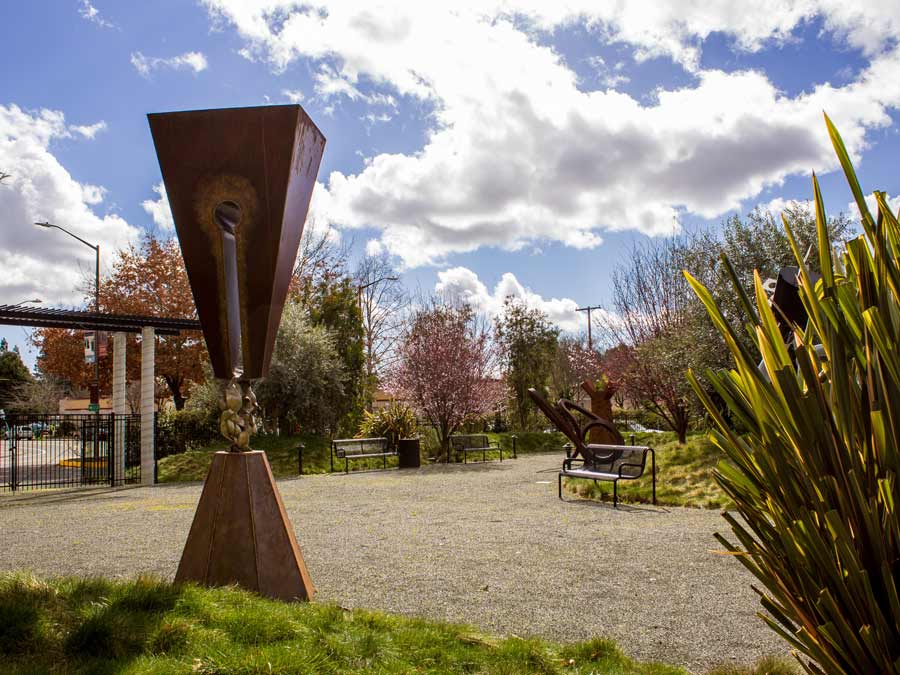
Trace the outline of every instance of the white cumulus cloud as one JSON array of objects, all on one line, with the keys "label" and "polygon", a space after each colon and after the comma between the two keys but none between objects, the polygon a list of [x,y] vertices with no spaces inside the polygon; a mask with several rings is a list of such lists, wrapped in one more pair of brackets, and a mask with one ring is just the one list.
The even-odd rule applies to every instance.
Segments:
[{"label": "white cumulus cloud", "polygon": [[68,128],[73,132],[76,133],[87,139],[93,139],[99,132],[107,129],[107,125],[105,121],[102,120],[98,122],[90,125],[72,125]]},{"label": "white cumulus cloud", "polygon": [[288,99],[291,103],[298,104],[304,101],[305,96],[302,91],[298,90],[282,89],[281,93],[284,97]]},{"label": "white cumulus cloud", "polygon": [[481,280],[476,273],[465,267],[456,267],[438,272],[438,281],[435,286],[435,293],[451,302],[464,302],[480,313],[492,318],[501,315],[507,298],[512,298],[525,304],[528,308],[537,309],[545,313],[551,322],[564,331],[578,333],[586,330],[586,319],[584,314],[576,311],[578,305],[574,300],[567,298],[544,298],[523,285],[514,274],[508,272],[503,274],[491,291]]},{"label": "white cumulus cloud", "polygon": [[78,12],[82,18],[102,28],[115,28],[115,25],[102,17],[99,11],[89,0],[81,0]]},{"label": "white cumulus cloud", "polygon": [[79,183],[51,153],[51,143],[60,138],[74,138],[62,112],[50,110],[26,111],[14,105],[0,106],[0,168],[11,176],[0,187],[0,212],[3,224],[3,248],[0,252],[0,261],[4,274],[0,280],[0,302],[14,303],[26,297],[41,297],[47,305],[76,304],[82,299],[78,289],[86,273],[93,274],[94,252],[58,230],[37,227],[32,223],[48,221],[73,232],[87,241],[101,245],[102,262],[107,265],[113,252],[138,239],[139,231],[116,214],[98,215],[93,208],[102,203],[106,192],[102,186]]},{"label": "white cumulus cloud", "polygon": [[192,70],[195,74],[207,69],[209,63],[203,53],[191,51],[177,56],[165,58],[161,57],[147,57],[142,52],[138,51],[131,54],[130,62],[142,77],[149,77],[152,72],[161,68],[169,68],[177,70],[187,69]]},{"label": "white cumulus cloud", "polygon": [[[374,7],[346,0],[318,0],[300,5],[288,0],[204,0],[218,23],[233,25],[245,40],[244,55],[269,61],[278,72],[300,58],[312,62],[317,96],[327,99],[345,97],[374,104],[377,98],[411,97],[433,111],[424,147],[408,153],[388,152],[368,158],[359,174],[331,173],[326,182],[329,221],[343,228],[373,228],[378,231],[377,246],[401,257],[407,266],[439,263],[449,255],[494,245],[513,251],[549,240],[582,249],[600,245],[604,231],[635,230],[652,236],[678,232],[683,212],[714,219],[794,174],[832,170],[836,164],[820,113],[825,109],[838,125],[852,154],[865,150],[868,130],[891,123],[889,113],[900,105],[900,51],[893,37],[900,28],[900,3],[875,1],[851,8],[834,0],[761,1],[749,13],[738,0],[610,3],[487,0],[481,3],[421,3],[399,0]],[[818,16],[829,33],[865,53],[871,62],[852,82],[840,87],[824,83],[792,97],[782,92],[760,71],[702,70],[698,64],[702,40],[717,30],[735,39],[738,48],[751,51],[791,38],[792,30]],[[629,43],[636,59],[667,55],[694,73],[692,85],[660,91],[647,101],[610,89],[583,91],[576,74],[539,33],[575,24],[584,25],[602,40]],[[609,83],[628,75],[612,67]]]},{"label": "white cumulus cloud", "polygon": [[[900,195],[892,197],[886,195],[887,205],[895,217],[900,217]],[[865,197],[866,206],[873,218],[877,218],[878,210],[878,205],[874,195],[870,194]],[[861,220],[859,209],[855,201],[851,201],[847,207],[847,213],[857,220]]]},{"label": "white cumulus cloud", "polygon": [[164,231],[170,231],[174,230],[174,220],[171,211],[164,182],[160,181],[158,184],[152,187],[153,191],[158,195],[157,200],[149,199],[142,202],[141,206],[151,217],[155,224]]}]

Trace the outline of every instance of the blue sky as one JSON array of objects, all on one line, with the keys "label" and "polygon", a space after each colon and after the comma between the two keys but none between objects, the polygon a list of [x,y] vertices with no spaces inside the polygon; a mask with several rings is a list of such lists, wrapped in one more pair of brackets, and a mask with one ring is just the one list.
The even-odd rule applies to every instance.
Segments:
[{"label": "blue sky", "polygon": [[[487,314],[495,312],[509,293],[545,310],[564,329],[575,329],[583,319],[573,307],[608,302],[610,273],[637,240],[717,226],[730,214],[810,196],[810,171],[820,174],[829,210],[847,210],[850,200],[827,140],[820,113],[828,111],[852,148],[865,189],[899,194],[897,113],[900,105],[900,5],[873,1],[851,11],[836,0],[744,3],[674,0],[664,5],[632,0],[624,3],[508,1],[458,3],[220,0],[125,3],[106,0],[36,0],[5,7],[0,33],[7,57],[0,89],[0,168],[12,175],[0,189],[0,260],[6,273],[0,281],[0,303],[41,297],[49,307],[78,303],[77,287],[91,264],[91,252],[57,232],[35,229],[30,222],[47,218],[101,244],[106,266],[117,248],[136,240],[145,228],[172,233],[145,113],[169,110],[300,102],[328,138],[310,221],[353,243],[353,257],[384,250],[393,256],[408,286],[466,296]],[[25,345],[21,328],[0,328],[11,344]]]}]

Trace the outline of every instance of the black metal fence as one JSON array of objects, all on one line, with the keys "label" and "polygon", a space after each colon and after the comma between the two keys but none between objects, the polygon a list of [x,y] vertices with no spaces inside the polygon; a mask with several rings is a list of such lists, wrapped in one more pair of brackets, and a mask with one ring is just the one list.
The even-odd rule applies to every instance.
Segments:
[{"label": "black metal fence", "polygon": [[90,414],[7,414],[0,417],[0,491],[102,485],[116,486],[141,482],[140,452],[140,415]]}]

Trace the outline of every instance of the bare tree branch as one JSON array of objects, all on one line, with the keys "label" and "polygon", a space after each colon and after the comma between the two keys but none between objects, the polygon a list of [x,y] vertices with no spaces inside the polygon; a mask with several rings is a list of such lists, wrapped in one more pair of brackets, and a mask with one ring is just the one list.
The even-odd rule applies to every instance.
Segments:
[{"label": "bare tree branch", "polygon": [[410,301],[387,252],[376,255],[364,257],[356,267],[355,281],[359,290],[359,299],[365,333],[366,371],[368,384],[374,387],[396,360],[396,349],[407,319]]},{"label": "bare tree branch", "polygon": [[335,239],[329,228],[314,224],[307,224],[302,237],[293,273],[292,291],[305,303],[314,288],[323,283],[344,275],[352,241]]}]

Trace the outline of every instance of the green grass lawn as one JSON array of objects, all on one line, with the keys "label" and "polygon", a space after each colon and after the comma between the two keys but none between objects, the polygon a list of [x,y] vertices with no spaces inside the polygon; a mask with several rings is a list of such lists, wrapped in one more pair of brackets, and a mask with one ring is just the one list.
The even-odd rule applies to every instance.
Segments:
[{"label": "green grass lawn", "polygon": [[[303,460],[304,474],[326,473],[330,471],[330,439],[311,434],[289,436],[259,435],[252,439],[252,448],[266,451],[275,477],[288,477],[298,475],[297,448],[300,443],[304,443]],[[227,442],[223,440],[208,446],[163,458],[158,463],[158,482],[173,482],[200,481],[204,479],[212,460],[212,452],[227,449]],[[518,432],[516,442],[517,453],[523,454],[548,451],[560,452],[565,440],[564,436],[558,433],[546,434],[538,432]],[[512,456],[512,433],[488,434],[490,440],[500,442],[505,460]],[[350,461],[351,471],[382,468],[383,464],[380,458]],[[437,455],[437,440],[426,434],[422,441],[423,463],[428,463],[427,457]],[[396,467],[398,461],[395,456],[387,459],[388,467]],[[344,465],[342,460],[335,459],[335,470],[342,471]],[[489,453],[488,459],[497,459],[497,453]],[[480,456],[471,455],[471,459],[480,459]]]},{"label": "green grass lawn", "polygon": [[[253,437],[251,445],[254,449],[265,450],[275,477],[286,477],[298,475],[298,446],[301,442],[305,445],[303,456],[304,473],[323,473],[329,471],[330,441],[318,435],[308,434],[295,436],[258,435]],[[220,441],[199,449],[165,457],[158,462],[158,482],[169,482],[201,481],[205,478],[212,460],[212,455],[215,451],[227,449],[228,443],[223,439]]]},{"label": "green grass lawn", "polygon": [[[639,663],[623,655],[613,642],[602,639],[570,644],[486,635],[465,626],[411,619],[370,611],[343,609],[332,604],[306,603],[293,604],[270,601],[236,589],[203,589],[193,586],[176,587],[148,577],[125,583],[98,579],[64,579],[47,581],[23,574],[0,575],[0,656],[3,672],[20,675],[38,673],[248,674],[253,673],[378,674],[419,673],[423,674],[474,673],[485,675],[570,675],[594,673],[612,675],[687,675],[683,669],[662,664]],[[795,672],[789,664],[767,661],[750,670],[729,668],[711,671],[710,675],[785,675]]]},{"label": "green grass lawn", "polygon": [[[720,458],[720,454],[703,434],[692,434],[685,445],[679,445],[672,433],[634,433],[636,445],[647,444],[657,451],[657,499],[660,504],[706,508],[728,508],[731,503],[712,479],[712,472]],[[297,446],[304,443],[303,462],[304,474],[325,473],[330,470],[330,441],[320,436],[309,434],[281,437],[266,435],[254,436],[253,447],[265,451],[276,477],[297,476]],[[160,459],[158,466],[159,482],[202,481],[206,476],[214,451],[227,449],[225,440],[213,445]],[[512,456],[512,435],[516,436],[516,450],[519,455],[540,452],[557,452],[561,463],[564,456],[562,448],[567,439],[560,433],[513,432],[500,434],[488,433],[489,440],[501,443],[505,460]],[[589,499],[612,500],[612,483],[577,480],[566,480],[565,484],[570,492]],[[626,502],[650,503],[652,492],[648,469],[647,476],[638,481],[620,481],[620,499]],[[351,470],[380,469],[383,461],[375,459],[355,460],[350,463]],[[435,455],[434,440],[425,438],[423,442],[423,456]],[[389,468],[397,466],[397,457],[387,459]],[[335,469],[343,470],[343,462],[336,460]],[[497,459],[494,453],[487,458]]]}]

